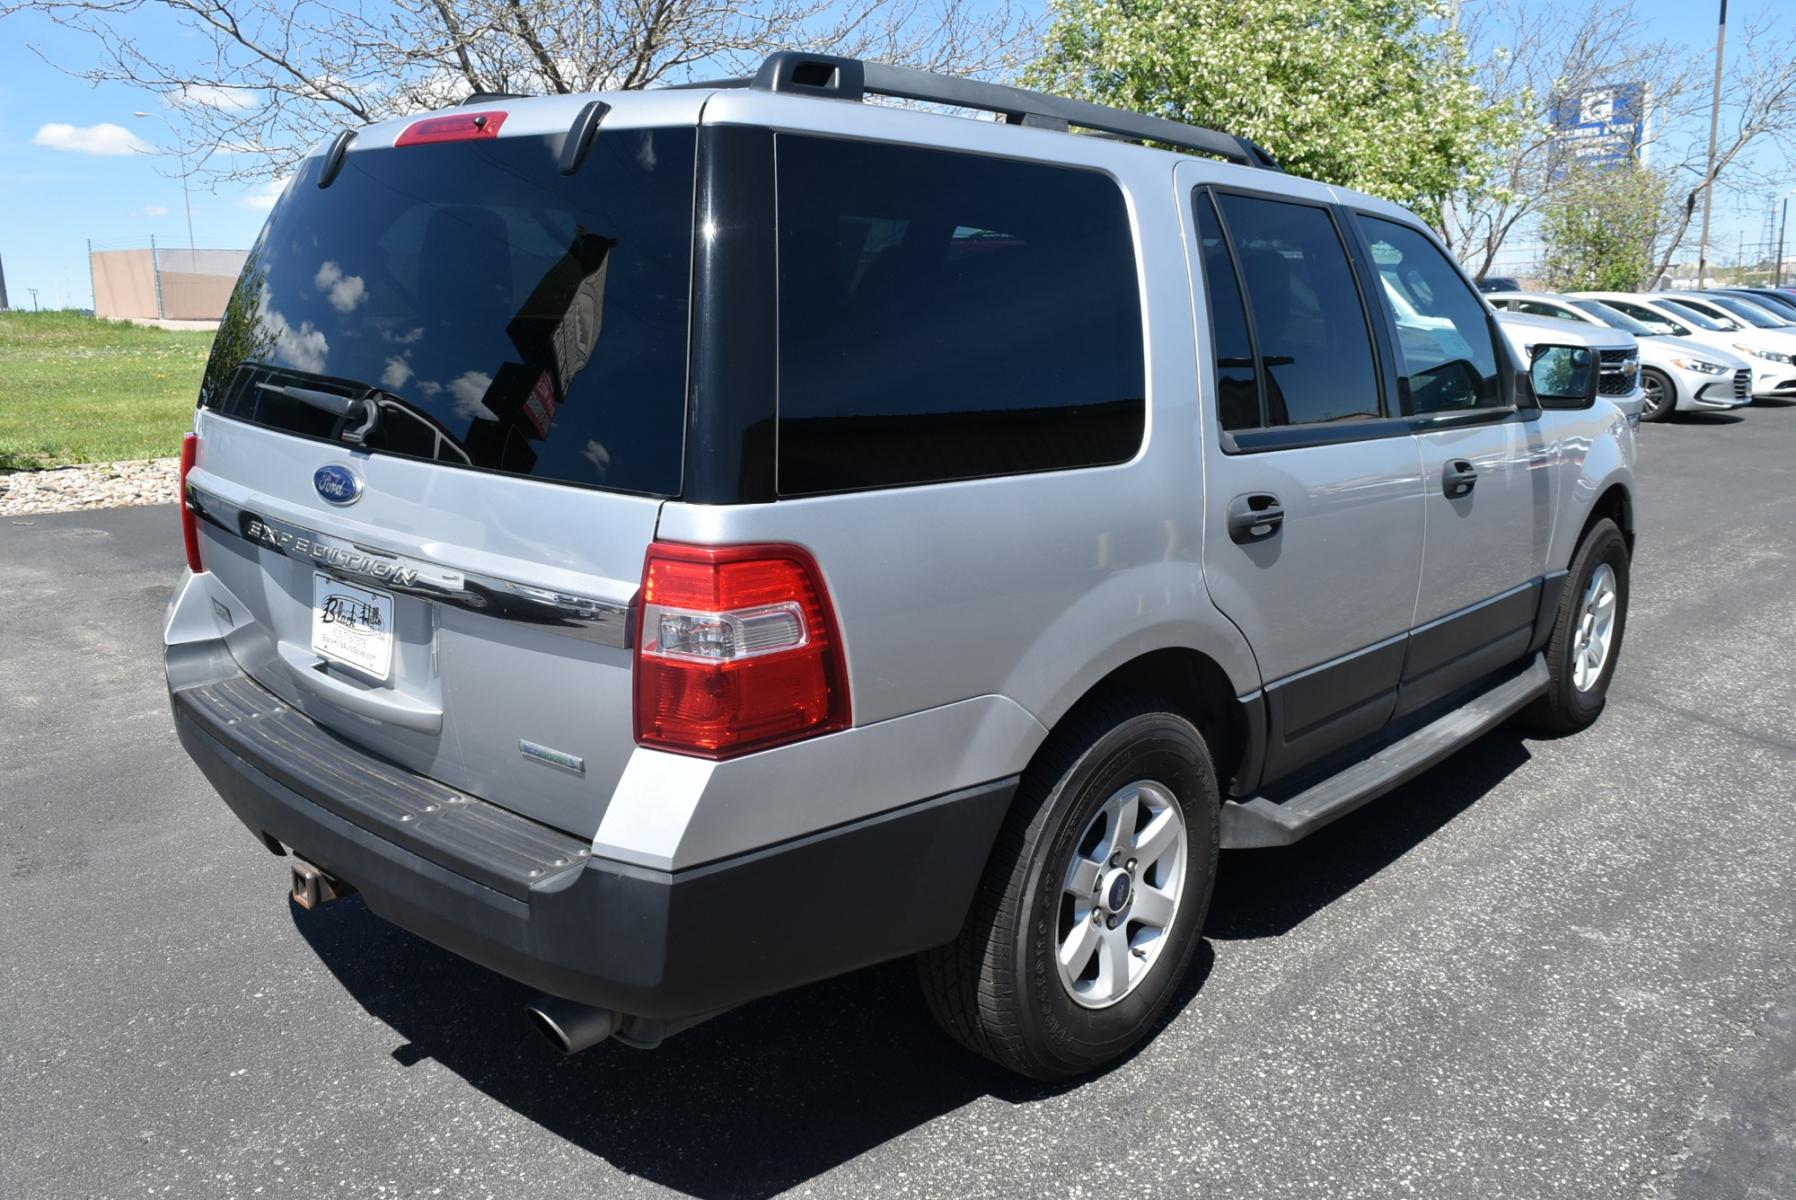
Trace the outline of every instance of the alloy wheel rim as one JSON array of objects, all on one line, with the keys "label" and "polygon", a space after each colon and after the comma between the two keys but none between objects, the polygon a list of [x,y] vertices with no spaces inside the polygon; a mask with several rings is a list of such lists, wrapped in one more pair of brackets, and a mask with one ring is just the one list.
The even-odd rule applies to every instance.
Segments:
[{"label": "alloy wheel rim", "polygon": [[1108,1008],[1131,994],[1150,973],[1167,942],[1182,900],[1188,840],[1183,811],[1169,788],[1157,782],[1140,779],[1115,791],[1085,825],[1063,877],[1054,954],[1060,979],[1071,999],[1084,1008]]},{"label": "alloy wheel rim", "polygon": [[1646,412],[1653,414],[1659,413],[1669,401],[1665,388],[1657,377],[1649,374],[1643,374],[1641,384],[1644,394]]},{"label": "alloy wheel rim", "polygon": [[1614,635],[1618,593],[1616,576],[1610,564],[1601,563],[1593,574],[1580,603],[1572,655],[1572,680],[1577,692],[1588,692],[1595,686],[1608,662]]}]

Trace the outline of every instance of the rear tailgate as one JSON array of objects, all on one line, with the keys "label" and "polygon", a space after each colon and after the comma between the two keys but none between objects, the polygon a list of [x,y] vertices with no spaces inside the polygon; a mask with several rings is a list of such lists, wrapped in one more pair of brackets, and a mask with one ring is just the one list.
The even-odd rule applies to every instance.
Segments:
[{"label": "rear tailgate", "polygon": [[[552,120],[524,110],[450,122],[466,139],[395,145],[392,127],[361,136],[333,177],[312,157],[276,206],[227,308],[202,390],[197,465],[188,477],[190,501],[203,516],[201,562],[223,588],[214,613],[240,666],[267,689],[345,739],[456,788],[582,837],[592,835],[633,747],[629,613],[663,498],[680,493],[685,415],[695,111],[680,125],[606,121],[577,174],[557,170],[570,107],[547,102]],[[650,119],[667,122],[666,104],[645,102]]]},{"label": "rear tailgate", "polygon": [[[291,705],[350,740],[432,778],[570,832],[591,836],[633,746],[628,612],[661,501],[499,477],[481,477],[472,488],[462,473],[390,455],[341,455],[307,441],[202,412],[200,463],[188,477],[192,499],[203,512],[201,560],[227,592],[228,645],[244,670]],[[383,681],[374,670],[330,659],[315,648],[320,579],[328,596],[337,584],[390,599],[390,666]],[[364,495],[352,509],[334,511],[315,493],[312,474],[326,458],[353,466],[365,477]]]}]

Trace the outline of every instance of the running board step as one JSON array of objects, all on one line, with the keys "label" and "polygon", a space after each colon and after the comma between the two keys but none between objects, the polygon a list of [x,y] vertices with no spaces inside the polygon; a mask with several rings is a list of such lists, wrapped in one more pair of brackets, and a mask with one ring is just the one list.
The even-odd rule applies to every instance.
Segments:
[{"label": "running board step", "polygon": [[1223,848],[1259,848],[1289,845],[1401,785],[1505,721],[1546,691],[1550,678],[1544,655],[1538,655],[1525,671],[1356,764],[1279,803],[1260,796],[1242,802],[1225,804],[1220,815]]}]

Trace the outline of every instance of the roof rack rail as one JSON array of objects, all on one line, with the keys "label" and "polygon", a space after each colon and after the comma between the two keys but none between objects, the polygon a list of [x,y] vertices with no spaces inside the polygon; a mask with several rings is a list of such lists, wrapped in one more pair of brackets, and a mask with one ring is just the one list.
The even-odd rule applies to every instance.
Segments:
[{"label": "roof rack rail", "polygon": [[779,51],[768,55],[754,76],[673,85],[682,88],[743,88],[860,101],[868,94],[1000,113],[1007,124],[1061,130],[1077,127],[1129,139],[1152,141],[1196,151],[1255,168],[1283,171],[1275,159],[1250,139],[1100,104],[911,68],[822,54]]},{"label": "roof rack rail", "polygon": [[506,100],[531,98],[530,94],[501,91],[474,91],[465,98],[450,105],[447,107],[463,107],[470,104],[487,103]]}]

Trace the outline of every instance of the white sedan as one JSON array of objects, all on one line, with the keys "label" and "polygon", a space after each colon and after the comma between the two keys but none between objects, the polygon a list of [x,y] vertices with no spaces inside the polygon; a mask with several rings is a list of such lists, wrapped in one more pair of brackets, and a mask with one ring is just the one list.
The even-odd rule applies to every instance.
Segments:
[{"label": "white sedan", "polygon": [[1571,297],[1597,299],[1662,332],[1744,355],[1754,369],[1753,396],[1796,397],[1796,337],[1779,331],[1754,329],[1730,318],[1724,323],[1674,297],[1653,293],[1576,292]]},{"label": "white sedan", "polygon": [[1600,300],[1577,298],[1556,293],[1496,292],[1485,297],[1498,310],[1580,322],[1623,330],[1635,336],[1639,345],[1641,386],[1644,396],[1643,421],[1665,420],[1675,411],[1717,411],[1750,404],[1753,379],[1752,365],[1737,353],[1663,333]]}]

